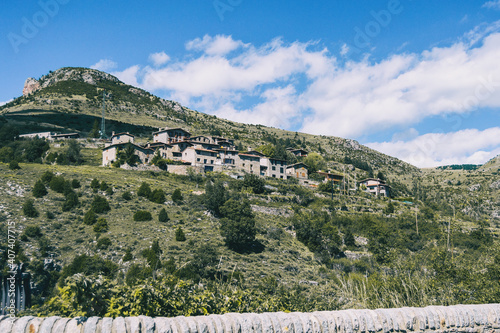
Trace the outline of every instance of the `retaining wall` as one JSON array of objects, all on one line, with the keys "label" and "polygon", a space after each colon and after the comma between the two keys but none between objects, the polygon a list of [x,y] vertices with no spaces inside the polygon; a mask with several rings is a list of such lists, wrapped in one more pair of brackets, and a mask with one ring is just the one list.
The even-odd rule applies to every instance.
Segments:
[{"label": "retaining wall", "polygon": [[500,304],[482,305],[433,306],[422,308],[409,308],[366,310],[349,310],[325,312],[297,313],[230,314],[193,317],[153,318],[144,316],[125,318],[101,318],[97,317],[72,319],[56,317],[38,318],[29,316],[12,319],[7,316],[0,317],[0,333],[120,333],[124,332],[129,333],[242,333],[250,332],[267,333],[317,333],[340,332],[344,333],[373,332],[387,333],[392,332],[468,332],[500,333]]}]

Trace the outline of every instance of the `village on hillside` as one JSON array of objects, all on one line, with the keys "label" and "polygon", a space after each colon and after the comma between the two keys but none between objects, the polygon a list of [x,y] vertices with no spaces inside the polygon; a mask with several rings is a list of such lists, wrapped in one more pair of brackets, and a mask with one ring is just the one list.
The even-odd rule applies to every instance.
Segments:
[{"label": "village on hillside", "polygon": [[[186,175],[190,169],[196,173],[209,172],[230,172],[235,175],[253,174],[263,177],[282,179],[295,178],[301,184],[307,186],[316,186],[318,183],[309,179],[308,166],[302,162],[295,163],[290,165],[284,160],[268,157],[261,153],[250,148],[246,151],[238,151],[232,139],[216,136],[207,136],[201,135],[193,136],[187,131],[181,128],[161,128],[157,131],[152,133],[154,142],[149,142],[144,145],[134,143],[135,135],[128,133],[112,133],[111,140],[104,145],[102,156],[102,166],[112,165],[126,149],[133,150],[133,154],[137,157],[137,163],[145,165],[152,163],[155,156],[167,161],[164,169],[172,173]],[[358,182],[357,187],[365,192],[386,197],[390,196],[390,186],[380,179],[369,178]],[[343,181],[344,175],[320,171],[317,173],[322,177],[324,182],[330,181],[337,185]],[[286,148],[289,152],[299,158],[306,157],[308,152],[302,149]]]}]

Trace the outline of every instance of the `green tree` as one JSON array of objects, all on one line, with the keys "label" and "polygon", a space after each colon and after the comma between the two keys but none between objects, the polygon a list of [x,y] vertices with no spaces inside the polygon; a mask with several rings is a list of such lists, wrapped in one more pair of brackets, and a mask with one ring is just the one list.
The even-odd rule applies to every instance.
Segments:
[{"label": "green tree", "polygon": [[86,212],[84,216],[83,223],[87,225],[94,225],[97,221],[97,216],[93,210],[91,208],[90,210]]},{"label": "green tree", "polygon": [[164,192],[162,189],[156,189],[152,191],[150,197],[149,196],[150,201],[155,202],[153,203],[163,204],[165,201],[166,200]]},{"label": "green tree", "polygon": [[50,171],[46,171],[42,174],[41,178],[42,182],[46,183],[44,184],[49,184],[52,179],[54,176],[54,174]]},{"label": "green tree", "polygon": [[257,194],[261,194],[264,193],[265,189],[265,183],[263,179],[258,176],[254,174],[246,174],[243,181],[243,186],[252,189],[253,193]]},{"label": "green tree", "polygon": [[314,153],[310,153],[304,158],[303,162],[308,166],[308,174],[312,174],[320,170],[325,170],[326,168],[326,163],[324,159],[320,154],[316,153],[312,152]]},{"label": "green tree", "polygon": [[137,194],[139,196],[141,196],[149,199],[149,196],[150,198],[152,192],[150,187],[148,183],[144,182],[143,182],[139,188]]},{"label": "green tree", "polygon": [[178,241],[182,242],[186,240],[186,237],[181,227],[178,227],[175,232],[175,237],[176,241]]},{"label": "green tree", "polygon": [[99,180],[95,178],[95,179],[92,180],[90,186],[96,193],[100,186],[100,184]]},{"label": "green tree", "polygon": [[39,198],[43,197],[44,196],[48,193],[46,188],[45,187],[45,186],[41,180],[37,180],[37,181],[34,186],[32,192],[34,197]]},{"label": "green tree", "polygon": [[74,191],[70,191],[66,196],[65,202],[63,203],[62,210],[65,211],[69,211],[73,208],[77,206],[78,206],[79,202],[78,196]]},{"label": "green tree", "polygon": [[138,210],[140,211],[135,212],[133,216],[133,220],[136,221],[148,221],[152,220],[152,216],[150,212],[142,210]]},{"label": "green tree", "polygon": [[98,239],[96,247],[98,248],[96,249],[106,249],[110,246],[112,245],[112,241],[107,237],[103,237]]},{"label": "green tree", "polygon": [[60,193],[64,193],[66,182],[65,178],[62,176],[55,176],[50,180],[49,185],[50,189],[56,192]]},{"label": "green tree", "polygon": [[103,233],[108,231],[109,229],[109,227],[106,219],[102,217],[100,217],[99,219],[98,217],[97,223],[94,225],[93,230],[95,232],[99,234],[99,233]]},{"label": "green tree", "polygon": [[249,201],[245,199],[240,200],[228,199],[220,209],[223,217],[220,221],[221,227],[220,225],[221,234],[227,246],[236,251],[247,251],[255,240],[256,230],[254,216],[251,209]]},{"label": "green tree", "polygon": [[206,189],[205,194],[203,200],[206,207],[210,212],[216,216],[220,216],[221,214],[220,209],[222,205],[226,202],[228,195],[223,183],[220,181],[213,183],[208,181],[205,188]]},{"label": "green tree", "polygon": [[24,215],[28,217],[37,217],[39,216],[39,212],[36,209],[34,205],[34,201],[31,199],[27,199],[24,203],[22,207]]},{"label": "green tree", "polygon": [[183,197],[181,193],[180,189],[176,188],[172,194],[172,199],[175,203],[179,203],[182,202],[183,198]]},{"label": "green tree", "polygon": [[21,169],[19,165],[17,160],[11,160],[9,164],[9,169],[12,170],[17,170]]},{"label": "green tree", "polygon": [[106,198],[103,197],[98,195],[95,195],[93,200],[91,204],[91,209],[96,213],[101,214],[99,213],[104,213],[110,210],[111,210],[111,208]]},{"label": "green tree", "polygon": [[165,209],[166,208],[162,208],[159,213],[158,216],[159,223],[160,222],[168,222],[169,220],[168,214],[167,213]]},{"label": "green tree", "polygon": [[122,198],[127,201],[131,200],[132,199],[132,195],[131,195],[130,191],[127,191],[122,194]]},{"label": "green tree", "polygon": [[99,123],[96,118],[96,120],[94,122],[92,130],[89,133],[89,137],[92,138],[99,138],[100,135],[99,130]]}]

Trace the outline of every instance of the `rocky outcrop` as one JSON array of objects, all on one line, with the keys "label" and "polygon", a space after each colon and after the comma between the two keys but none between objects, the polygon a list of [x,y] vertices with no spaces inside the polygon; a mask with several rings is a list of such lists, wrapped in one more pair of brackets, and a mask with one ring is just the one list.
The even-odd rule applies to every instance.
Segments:
[{"label": "rocky outcrop", "polygon": [[103,318],[95,317],[85,318],[81,317],[70,319],[57,317],[39,318],[26,316],[12,320],[7,316],[0,317],[0,333],[24,332],[39,333],[98,333],[127,333],[131,332],[138,333],[249,333],[327,333],[340,332],[344,333],[435,332],[500,333],[500,304],[481,305],[431,306],[424,308],[409,308],[366,310],[351,310],[305,313],[289,313],[235,314],[215,315],[195,317],[153,318],[144,316],[134,317]]},{"label": "rocky outcrop", "polygon": [[27,96],[31,94],[36,91],[40,90],[41,88],[39,81],[34,78],[28,78],[25,82],[23,90],[23,96]]}]

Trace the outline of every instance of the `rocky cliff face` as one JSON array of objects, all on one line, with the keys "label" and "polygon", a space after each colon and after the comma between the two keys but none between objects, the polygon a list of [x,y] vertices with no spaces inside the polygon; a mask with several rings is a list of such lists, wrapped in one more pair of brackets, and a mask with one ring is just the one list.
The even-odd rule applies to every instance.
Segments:
[{"label": "rocky cliff face", "polygon": [[23,90],[23,96],[27,96],[31,94],[36,91],[41,89],[41,85],[40,85],[39,81],[33,78],[28,78],[25,82],[25,84]]}]

